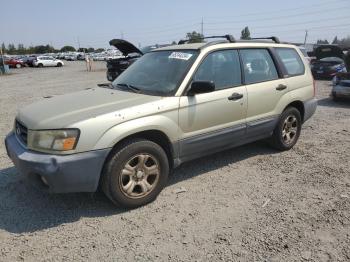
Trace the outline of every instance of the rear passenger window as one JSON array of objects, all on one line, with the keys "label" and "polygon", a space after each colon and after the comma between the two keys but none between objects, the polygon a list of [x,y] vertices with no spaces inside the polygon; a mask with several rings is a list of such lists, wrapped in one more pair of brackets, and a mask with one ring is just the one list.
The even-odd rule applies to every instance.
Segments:
[{"label": "rear passenger window", "polygon": [[218,90],[236,86],[241,85],[241,74],[240,63],[238,54],[238,50],[224,50],[222,51],[217,51],[209,54],[204,60],[199,67],[193,78],[194,81],[213,81],[215,84],[215,89]]},{"label": "rear passenger window", "polygon": [[264,49],[241,49],[240,52],[244,69],[245,83],[249,84],[261,82],[278,79],[278,74],[276,68],[268,50]]},{"label": "rear passenger window", "polygon": [[294,49],[290,48],[276,48],[277,53],[285,67],[289,76],[298,75],[304,74],[305,69],[302,61],[298,53]]}]

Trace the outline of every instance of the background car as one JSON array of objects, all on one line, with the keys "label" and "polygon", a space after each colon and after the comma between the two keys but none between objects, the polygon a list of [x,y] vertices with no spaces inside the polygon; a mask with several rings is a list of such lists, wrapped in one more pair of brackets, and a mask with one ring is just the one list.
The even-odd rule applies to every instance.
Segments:
[{"label": "background car", "polygon": [[169,44],[159,45],[158,44],[144,47],[140,50],[128,41],[121,39],[113,39],[108,43],[112,46],[116,47],[122,54],[123,56],[112,59],[107,59],[107,78],[109,81],[113,81],[127,68],[139,58],[144,54],[158,48],[162,47],[169,46]]},{"label": "background car", "polygon": [[331,45],[323,45],[315,48],[315,55],[317,60],[313,61],[311,65],[312,74],[316,79],[320,78],[324,78],[329,79],[335,76],[339,72],[346,72],[346,69],[344,59],[344,54],[341,49],[337,46]]},{"label": "background car", "polygon": [[14,68],[20,68],[25,66],[25,62],[24,64],[23,60],[14,58],[15,57],[5,57],[4,61],[6,65],[9,65],[9,67]]},{"label": "background car", "polygon": [[38,56],[34,62],[33,61],[34,66],[39,67],[44,67],[55,66],[60,67],[64,65],[64,63],[60,60],[56,59],[51,56]]}]

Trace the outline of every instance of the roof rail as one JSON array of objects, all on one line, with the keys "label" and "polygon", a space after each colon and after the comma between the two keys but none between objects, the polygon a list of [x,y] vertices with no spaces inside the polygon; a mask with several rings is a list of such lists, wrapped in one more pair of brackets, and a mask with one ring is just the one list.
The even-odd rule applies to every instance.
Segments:
[{"label": "roof rail", "polygon": [[275,36],[270,36],[272,37],[263,37],[251,38],[248,40],[254,40],[265,39],[269,39],[275,42],[276,43],[280,43],[280,42],[279,38]]},{"label": "roof rail", "polygon": [[[236,42],[234,37],[232,35],[226,34],[228,35],[216,36],[210,36],[198,38],[196,39],[201,39],[201,40],[205,39],[216,38],[224,38],[228,40],[228,41],[232,43]],[[186,39],[184,40],[180,40],[178,43],[179,45],[184,44],[190,41],[190,39]]]}]

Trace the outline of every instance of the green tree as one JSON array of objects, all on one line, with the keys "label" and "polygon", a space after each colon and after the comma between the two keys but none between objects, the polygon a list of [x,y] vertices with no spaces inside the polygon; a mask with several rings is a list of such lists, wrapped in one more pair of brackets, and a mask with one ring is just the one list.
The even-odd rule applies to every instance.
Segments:
[{"label": "green tree", "polygon": [[249,28],[248,27],[247,25],[241,32],[241,36],[240,39],[247,39],[247,40],[251,39],[250,32]]},{"label": "green tree", "polygon": [[338,39],[336,35],[332,42],[332,44],[338,44],[339,40],[338,42]]},{"label": "green tree", "polygon": [[8,44],[7,51],[8,54],[12,55],[16,53],[16,49],[14,45],[15,44]]},{"label": "green tree", "polygon": [[52,46],[48,45],[37,45],[39,46],[34,46],[33,49],[33,53],[38,54],[49,53],[53,53],[55,50]]},{"label": "green tree", "polygon": [[187,42],[190,43],[199,43],[204,42],[203,35],[195,31],[191,32],[188,32],[186,36],[189,41]]},{"label": "green tree", "polygon": [[3,54],[6,53],[6,48],[5,43],[2,43],[1,48]]},{"label": "green tree", "polygon": [[171,41],[173,42],[170,44],[175,45],[178,43],[176,41]]},{"label": "green tree", "polygon": [[99,52],[97,53],[102,52],[106,50],[103,48],[98,48],[94,51],[97,52]]},{"label": "green tree", "polygon": [[95,51],[95,49],[91,47],[90,47],[86,50],[90,53],[91,53]]},{"label": "green tree", "polygon": [[324,40],[320,39],[318,40],[317,40],[316,44],[322,45],[323,44],[329,44],[328,40],[326,39]]},{"label": "green tree", "polygon": [[21,55],[26,54],[26,49],[23,44],[18,44],[16,54],[17,54]]},{"label": "green tree", "polygon": [[87,48],[80,48],[76,51],[81,52],[87,52]]},{"label": "green tree", "polygon": [[73,52],[77,50],[72,46],[65,46],[61,48],[60,51],[63,52]]}]

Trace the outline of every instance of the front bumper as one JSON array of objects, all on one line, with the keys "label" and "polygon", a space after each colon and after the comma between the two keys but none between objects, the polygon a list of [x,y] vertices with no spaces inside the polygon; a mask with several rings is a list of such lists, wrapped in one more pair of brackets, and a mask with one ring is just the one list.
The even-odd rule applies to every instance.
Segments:
[{"label": "front bumper", "polygon": [[303,103],[304,105],[304,117],[303,122],[307,121],[315,112],[317,108],[317,99],[315,98],[311,98],[313,99],[308,100]]},{"label": "front bumper", "polygon": [[98,186],[100,176],[104,162],[110,150],[110,149],[97,150],[87,152],[68,155],[57,155],[45,154],[31,151],[23,147],[18,141],[14,133],[10,133],[5,140],[5,144],[8,156],[10,157],[19,172],[43,188],[45,184],[40,181],[43,180],[47,183],[48,191],[54,193],[83,192],[95,192]]}]

